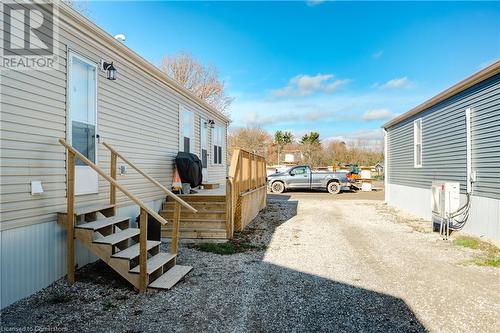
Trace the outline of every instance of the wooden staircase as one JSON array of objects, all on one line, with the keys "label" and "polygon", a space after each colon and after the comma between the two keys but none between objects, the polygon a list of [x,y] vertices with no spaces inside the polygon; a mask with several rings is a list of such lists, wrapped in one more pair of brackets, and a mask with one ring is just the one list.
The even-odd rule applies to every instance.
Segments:
[{"label": "wooden staircase", "polygon": [[[112,268],[136,288],[140,289],[140,267],[139,263],[140,249],[139,237],[140,229],[130,227],[130,221],[128,217],[122,217],[114,215],[115,205],[102,205],[100,206],[88,206],[76,208],[75,213],[74,236],[92,252]],[[148,240],[146,244],[147,259],[146,284],[148,289],[170,289],[190,271],[193,267],[176,265],[176,253],[164,253],[160,251],[161,242]],[[58,218],[59,223],[66,226],[67,222],[67,212],[60,212]]]},{"label": "wooden staircase", "polygon": [[[209,239],[226,240],[227,206],[225,195],[205,195],[201,194],[191,195],[177,195],[183,200],[188,203],[198,211],[194,214],[187,211],[181,212],[180,219],[180,238],[192,240],[195,239]],[[163,204],[160,213],[162,217],[168,220],[174,217],[175,202],[168,198]],[[162,227],[162,237],[171,238],[173,229],[171,225],[166,225]]]},{"label": "wooden staircase", "polygon": [[[182,211],[182,207],[186,208],[189,214],[194,214],[198,211],[138,168],[106,143],[102,143],[111,153],[111,174],[107,175],[104,171],[67,143],[63,138],[58,141],[66,148],[67,156],[67,210],[58,213],[58,222],[67,229],[67,276],[69,283],[74,283],[74,239],[78,240],[141,292],[151,289],[170,289],[190,271],[193,267],[176,265],[180,218]],[[170,223],[146,205],[139,199],[116,181],[117,158],[121,159],[159,188],[174,201],[174,212]],[[110,183],[110,204],[76,207],[74,191],[75,160],[77,157]],[[161,242],[147,240],[148,216],[152,216],[157,222],[163,225],[172,225],[172,239],[170,253],[164,253],[160,251]],[[131,228],[129,217],[116,216],[116,193],[117,189],[126,195],[129,199],[140,207],[140,219],[139,228]]]}]

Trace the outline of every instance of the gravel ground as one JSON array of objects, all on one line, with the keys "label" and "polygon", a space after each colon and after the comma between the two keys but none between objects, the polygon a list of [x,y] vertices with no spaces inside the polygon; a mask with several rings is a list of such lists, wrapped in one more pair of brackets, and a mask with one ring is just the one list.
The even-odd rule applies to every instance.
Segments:
[{"label": "gravel ground", "polygon": [[10,328],[86,332],[285,332],[427,332],[499,332],[499,269],[470,264],[477,251],[454,246],[425,229],[426,223],[394,211],[379,201],[347,201],[314,196],[294,200],[292,195],[270,196],[268,206],[238,239],[259,245],[256,250],[230,255],[217,255],[182,246],[178,263],[192,265],[195,269],[181,282],[169,292],[138,294],[102,263],[91,264],[77,272],[76,283],[69,288],[62,279],[29,298],[20,301],[2,311],[1,319],[4,332]]}]

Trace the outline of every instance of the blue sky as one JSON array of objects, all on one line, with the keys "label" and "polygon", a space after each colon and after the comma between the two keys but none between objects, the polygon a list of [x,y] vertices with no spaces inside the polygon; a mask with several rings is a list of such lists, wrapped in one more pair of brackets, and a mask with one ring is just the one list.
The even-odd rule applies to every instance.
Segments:
[{"label": "blue sky", "polygon": [[292,131],[297,137],[309,131],[319,131],[322,138],[373,139],[381,136],[380,126],[386,120],[415,106],[476,71],[500,57],[500,3],[490,2],[216,2],[99,2],[89,2],[90,15],[95,22],[111,34],[123,33],[127,36],[126,44],[152,63],[158,65],[164,55],[186,50],[203,62],[216,65],[227,86],[228,94],[235,98],[231,111],[232,127],[259,126],[271,132],[279,129]]}]

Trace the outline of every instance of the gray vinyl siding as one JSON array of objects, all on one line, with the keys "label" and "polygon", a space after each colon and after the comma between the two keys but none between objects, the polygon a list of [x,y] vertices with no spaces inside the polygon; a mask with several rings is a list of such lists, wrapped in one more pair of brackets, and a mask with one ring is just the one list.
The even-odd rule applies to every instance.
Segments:
[{"label": "gray vinyl siding", "polygon": [[[110,40],[96,36],[86,25],[81,25],[65,16],[60,20],[59,35],[59,69],[55,71],[20,71],[0,70],[1,112],[1,221],[0,226],[2,230],[46,222],[55,221],[57,212],[66,204],[65,167],[65,155],[63,147],[56,142],[60,138],[66,138],[67,119],[66,114],[66,94],[68,49],[98,64],[102,60],[113,61],[118,71],[118,79],[114,81],[106,80],[104,72],[98,71],[97,129],[102,141],[109,143],[138,166],[163,184],[170,185],[172,179],[173,161],[179,146],[179,106],[184,105],[195,113],[195,152],[199,153],[199,115],[202,114],[222,125],[227,125],[224,117],[208,108],[204,108],[187,95],[182,94],[137,65],[139,57],[135,59],[110,47]],[[163,198],[162,192],[128,167],[126,176],[119,176],[119,182],[145,202]],[[109,201],[109,184],[100,177],[98,194],[77,196],[77,205]],[[110,154],[101,144],[98,151],[98,164],[109,175]],[[30,196],[30,184],[31,180],[41,180],[45,191],[41,196]],[[218,166],[209,166],[210,181],[224,182],[225,175]],[[130,201],[119,192],[118,199],[120,206],[131,205]],[[3,31],[3,24],[0,24],[0,36]],[[118,165],[123,164],[119,159]]]},{"label": "gray vinyl siding", "polygon": [[[468,107],[472,108],[471,126],[472,140],[472,170],[477,170],[477,181],[473,187],[473,194],[479,196],[500,199],[500,75],[496,75],[428,109],[387,129],[388,139],[388,183],[429,189],[433,180],[458,181],[461,185],[461,192],[466,193],[466,134],[465,111]],[[423,164],[421,168],[414,168],[413,127],[413,121],[422,118],[422,152]]]}]

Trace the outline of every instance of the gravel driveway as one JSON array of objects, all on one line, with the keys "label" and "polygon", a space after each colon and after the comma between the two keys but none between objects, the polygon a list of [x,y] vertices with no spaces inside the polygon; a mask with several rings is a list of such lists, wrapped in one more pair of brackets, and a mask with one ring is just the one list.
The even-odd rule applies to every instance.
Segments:
[{"label": "gravel driveway", "polygon": [[439,239],[436,234],[418,231],[423,222],[394,212],[379,201],[333,200],[328,197],[302,196],[298,202],[293,195],[270,196],[268,206],[238,239],[260,246],[244,253],[223,256],[182,246],[179,263],[193,265],[194,269],[186,278],[169,292],[138,294],[102,263],[90,265],[78,271],[76,283],[70,288],[61,280],[42,291],[5,309],[1,318],[3,328],[39,327],[79,332],[285,332],[427,332],[499,332],[499,277],[497,268],[476,266],[470,263],[476,252],[470,249],[460,248]]}]

